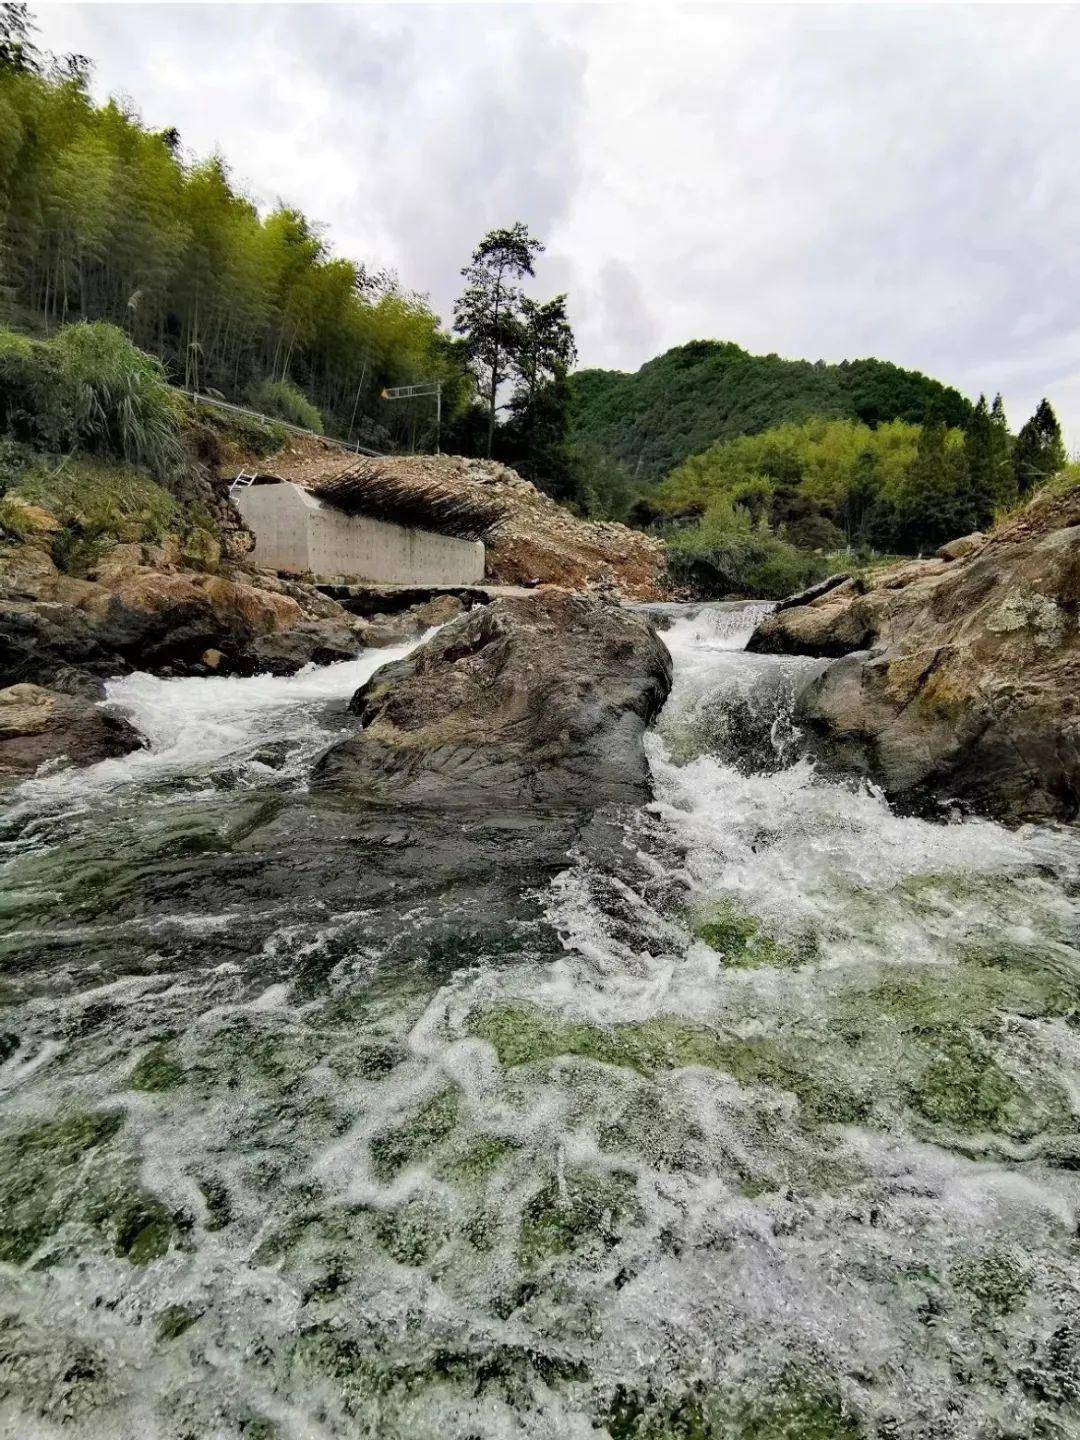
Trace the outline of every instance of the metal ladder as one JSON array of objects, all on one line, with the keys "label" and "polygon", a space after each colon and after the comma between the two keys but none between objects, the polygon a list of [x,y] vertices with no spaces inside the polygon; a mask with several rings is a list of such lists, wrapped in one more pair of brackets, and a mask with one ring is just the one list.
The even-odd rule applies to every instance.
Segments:
[{"label": "metal ladder", "polygon": [[237,488],[246,488],[251,486],[256,481],[257,477],[256,472],[248,472],[242,469],[230,486],[230,493]]}]

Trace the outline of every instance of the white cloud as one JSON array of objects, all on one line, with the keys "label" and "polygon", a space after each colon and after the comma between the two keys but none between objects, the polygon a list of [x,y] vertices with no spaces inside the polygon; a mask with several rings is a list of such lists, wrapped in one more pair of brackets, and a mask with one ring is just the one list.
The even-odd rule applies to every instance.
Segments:
[{"label": "white cloud", "polygon": [[1080,329],[1080,197],[1074,159],[1080,97],[1073,75],[1080,10],[1054,6],[991,7],[135,6],[49,6],[38,15],[45,44],[94,58],[99,92],[128,92],[153,126],[175,125],[194,152],[220,148],[252,193],[266,204],[281,196],[324,222],[337,250],[395,268],[448,318],[461,264],[484,228],[522,217],[547,243],[537,289],[568,291],[583,363],[634,368],[659,349],[698,336],[733,339],[753,350],[827,359],[873,354],[923,369],[972,393],[1002,387],[1016,424],[1048,393],[1080,446],[1080,393],[1075,373]]}]

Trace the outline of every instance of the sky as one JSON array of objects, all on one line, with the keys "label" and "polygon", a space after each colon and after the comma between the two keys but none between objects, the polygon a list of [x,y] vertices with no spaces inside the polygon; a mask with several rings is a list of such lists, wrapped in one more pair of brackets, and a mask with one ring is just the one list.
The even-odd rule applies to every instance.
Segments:
[{"label": "sky", "polygon": [[178,5],[36,5],[42,45],[91,57],[96,95],[126,94],[151,127],[176,126],[191,156],[221,150],[236,182],[263,207],[283,200],[321,223],[333,251],[396,272],[449,322],[463,264],[485,230],[521,219],[545,242],[533,293],[567,292],[582,365],[632,370],[668,347],[696,338],[732,339],[752,352],[831,361],[872,355],[926,371],[971,395],[1002,390],[1014,430],[1047,394],[1063,420],[1070,449],[1080,449],[1080,83],[1080,6]]}]

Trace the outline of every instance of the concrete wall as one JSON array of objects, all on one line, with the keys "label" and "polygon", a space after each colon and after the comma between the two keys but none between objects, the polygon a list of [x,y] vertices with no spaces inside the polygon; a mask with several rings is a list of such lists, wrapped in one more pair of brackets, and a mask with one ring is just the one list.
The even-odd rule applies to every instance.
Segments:
[{"label": "concrete wall", "polygon": [[257,539],[251,559],[265,568],[353,579],[417,585],[476,584],[484,580],[484,544],[360,516],[346,514],[290,482],[245,486],[232,492],[233,501]]}]

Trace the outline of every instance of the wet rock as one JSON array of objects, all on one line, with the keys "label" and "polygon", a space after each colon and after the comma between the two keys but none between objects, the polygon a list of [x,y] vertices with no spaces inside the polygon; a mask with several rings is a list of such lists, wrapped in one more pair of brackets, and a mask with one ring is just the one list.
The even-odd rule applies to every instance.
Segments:
[{"label": "wet rock", "polygon": [[65,759],[72,765],[87,765],[128,753],[144,744],[141,735],[125,720],[102,709],[93,700],[29,684],[19,684],[0,690],[0,785],[17,781],[35,773],[43,763]]},{"label": "wet rock", "polygon": [[[280,586],[265,586],[243,571],[216,574],[180,568],[153,569],[144,564],[144,546],[118,546],[100,563],[89,580],[60,573],[47,555],[33,547],[24,546],[0,555],[0,681],[51,684],[61,673],[74,670],[100,679],[137,669],[174,674],[205,673],[208,667],[221,673],[292,672],[312,662],[323,663],[354,657],[362,646],[353,620],[338,606],[307,587],[296,587],[300,598]],[[219,654],[215,666],[203,659],[207,652]]]},{"label": "wet rock", "polygon": [[774,608],[774,613],[794,607],[806,605],[852,580],[851,576],[845,573],[839,573],[828,577],[778,602]]},{"label": "wet rock", "polygon": [[1075,817],[1080,807],[1080,641],[1076,628],[1080,597],[1080,489],[1041,492],[1021,514],[986,537],[969,536],[942,549],[941,558],[902,565],[766,617],[748,647],[757,651],[839,657],[803,692],[797,716],[830,759],[880,783],[890,795],[919,802],[955,799],[1007,821]]},{"label": "wet rock", "polygon": [[642,745],[643,731],[666,697],[671,684],[671,659],[647,617],[589,597],[549,590],[527,597],[501,600],[454,621],[408,657],[377,672],[350,702],[365,728],[327,753],[316,769],[317,785],[406,806],[520,809],[554,806],[588,812],[607,802],[638,803],[648,795],[648,773]]},{"label": "wet rock", "polygon": [[325,665],[355,658],[368,642],[361,631],[327,621],[302,621],[288,629],[261,636],[246,646],[237,659],[235,668],[244,673],[292,674],[310,664]]},{"label": "wet rock", "polygon": [[445,624],[463,613],[464,605],[458,597],[451,595],[442,595],[393,613],[378,613],[373,615],[363,628],[364,645],[370,648],[384,648],[398,645],[419,637],[428,629]]}]

